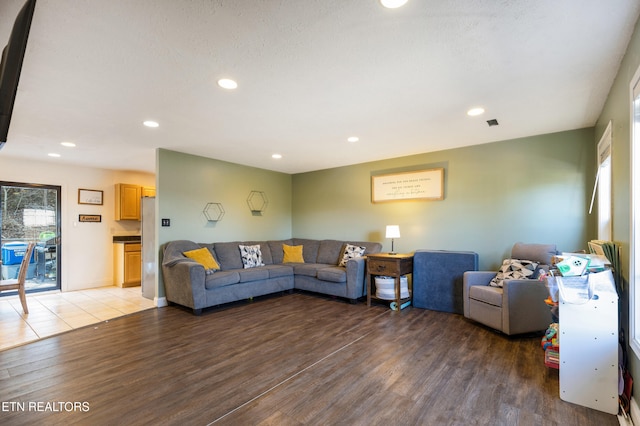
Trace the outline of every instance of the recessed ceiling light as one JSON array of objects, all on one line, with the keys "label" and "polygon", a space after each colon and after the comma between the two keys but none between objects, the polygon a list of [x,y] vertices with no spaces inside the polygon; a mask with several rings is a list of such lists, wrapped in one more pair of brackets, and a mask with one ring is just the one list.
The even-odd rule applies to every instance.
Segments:
[{"label": "recessed ceiling light", "polygon": [[61,155],[56,153],[49,153],[48,156],[56,158],[61,157]]},{"label": "recessed ceiling light", "polygon": [[474,107],[467,111],[467,115],[472,116],[477,116],[482,114],[485,112],[484,108],[480,107]]},{"label": "recessed ceiling light", "polygon": [[380,0],[380,2],[384,7],[392,9],[401,7],[402,6],[406,4],[408,0]]},{"label": "recessed ceiling light", "polygon": [[353,136],[347,139],[348,142],[357,142],[359,141],[359,137]]},{"label": "recessed ceiling light", "polygon": [[76,145],[75,143],[71,142],[61,142],[61,145],[65,147],[75,147]]},{"label": "recessed ceiling light", "polygon": [[225,78],[218,80],[218,85],[223,88],[226,89],[233,90],[231,89],[236,89],[238,86],[237,82],[231,79],[228,79]]},{"label": "recessed ceiling light", "polygon": [[156,128],[159,127],[159,123],[155,121],[149,120],[145,121],[143,123],[144,126],[152,128]]},{"label": "recessed ceiling light", "polygon": [[280,154],[274,154],[273,153],[272,158],[277,159],[281,159],[282,157],[282,155]]}]

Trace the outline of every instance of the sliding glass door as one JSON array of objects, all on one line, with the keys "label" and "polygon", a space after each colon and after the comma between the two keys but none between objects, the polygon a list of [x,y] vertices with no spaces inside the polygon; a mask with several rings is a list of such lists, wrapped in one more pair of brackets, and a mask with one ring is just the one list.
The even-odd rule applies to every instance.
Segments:
[{"label": "sliding glass door", "polygon": [[[0,182],[0,247],[2,251],[2,260],[1,273],[3,279],[16,278],[26,245],[30,242],[35,242],[36,246],[29,265],[26,286],[27,292],[33,292],[60,289],[60,207],[61,203],[59,186],[9,182]],[[3,291],[0,295],[12,294]]]}]

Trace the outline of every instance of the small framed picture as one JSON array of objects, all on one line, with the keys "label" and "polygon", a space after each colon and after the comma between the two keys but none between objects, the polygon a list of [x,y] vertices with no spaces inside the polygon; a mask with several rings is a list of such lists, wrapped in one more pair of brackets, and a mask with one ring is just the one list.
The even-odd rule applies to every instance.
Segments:
[{"label": "small framed picture", "polygon": [[79,189],[78,192],[78,204],[101,205],[103,205],[103,190]]},{"label": "small framed picture", "polygon": [[93,223],[101,222],[101,215],[80,214],[79,217],[79,222],[95,222]]}]

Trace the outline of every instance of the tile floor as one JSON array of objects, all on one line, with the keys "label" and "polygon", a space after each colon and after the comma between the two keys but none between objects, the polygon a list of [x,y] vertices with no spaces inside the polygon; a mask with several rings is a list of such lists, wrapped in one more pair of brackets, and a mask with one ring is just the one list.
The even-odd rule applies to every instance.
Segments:
[{"label": "tile floor", "polygon": [[0,297],[0,351],[53,335],[111,319],[154,307],[153,301],[142,297],[140,287],[122,288],[114,286],[68,292],[51,292],[39,294],[27,294],[27,300],[29,315],[24,314],[18,296]]}]

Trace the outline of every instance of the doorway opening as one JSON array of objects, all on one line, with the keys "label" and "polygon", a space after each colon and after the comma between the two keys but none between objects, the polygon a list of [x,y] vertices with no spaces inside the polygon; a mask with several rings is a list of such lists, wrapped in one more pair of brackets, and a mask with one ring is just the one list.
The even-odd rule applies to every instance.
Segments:
[{"label": "doorway opening", "polygon": [[[29,264],[26,283],[26,291],[30,293],[60,289],[60,261],[61,211],[61,187],[49,185],[9,182],[0,182],[0,246],[2,253],[1,279],[16,279],[26,247],[29,242],[37,243]],[[10,295],[14,292],[2,292],[0,295]]]}]

